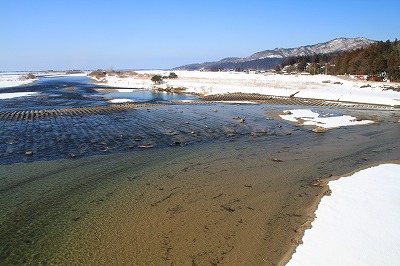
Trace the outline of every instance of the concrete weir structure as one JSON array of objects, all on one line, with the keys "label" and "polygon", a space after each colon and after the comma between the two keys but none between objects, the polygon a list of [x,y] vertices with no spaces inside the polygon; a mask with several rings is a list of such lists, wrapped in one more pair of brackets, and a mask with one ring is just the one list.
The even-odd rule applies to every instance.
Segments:
[{"label": "concrete weir structure", "polygon": [[[376,109],[393,110],[400,109],[400,106],[393,106],[378,104],[369,104],[346,102],[291,97],[267,95],[243,93],[229,93],[227,94],[219,94],[215,95],[201,96],[202,101],[176,101],[175,104],[177,103],[185,105],[188,104],[207,104],[219,102],[232,103],[251,103],[260,104],[283,105],[316,106],[343,107],[347,108],[370,109]],[[63,116],[75,116],[108,113],[116,112],[126,110],[132,110],[136,108],[142,108],[165,105],[160,103],[122,103],[118,104],[89,107],[81,107],[57,109],[28,110],[12,111],[8,111],[0,112],[0,121],[10,121],[35,120]]]}]

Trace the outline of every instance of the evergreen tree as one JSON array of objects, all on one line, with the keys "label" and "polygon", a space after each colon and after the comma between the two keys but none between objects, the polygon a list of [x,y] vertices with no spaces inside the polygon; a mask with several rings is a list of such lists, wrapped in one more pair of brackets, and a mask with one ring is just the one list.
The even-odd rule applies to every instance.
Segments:
[{"label": "evergreen tree", "polygon": [[[312,74],[326,73],[338,75],[351,74],[369,75],[377,78],[384,72],[386,72],[388,78],[392,81],[400,81],[400,42],[396,39],[392,42],[388,41],[382,42],[377,42],[369,46],[351,51],[346,51],[340,54],[324,54],[308,56],[301,56],[288,58],[283,61],[280,66],[282,68],[286,66],[293,66],[287,69],[293,69],[294,64],[297,64],[297,70],[301,72],[308,63],[307,71]],[[324,65],[326,69],[323,68]]]},{"label": "evergreen tree", "polygon": [[161,75],[154,75],[153,77],[152,75],[151,81],[152,81],[156,84],[162,84],[160,83],[164,80],[163,79]]}]

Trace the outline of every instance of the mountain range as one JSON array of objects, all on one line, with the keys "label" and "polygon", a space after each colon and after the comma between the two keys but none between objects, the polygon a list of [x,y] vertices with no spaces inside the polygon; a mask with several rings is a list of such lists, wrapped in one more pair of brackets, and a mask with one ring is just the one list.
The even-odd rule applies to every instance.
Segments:
[{"label": "mountain range", "polygon": [[324,54],[341,53],[345,51],[358,49],[359,48],[368,46],[376,42],[376,41],[361,37],[359,38],[337,38],[327,42],[303,46],[296,48],[276,48],[272,50],[266,50],[258,52],[244,58],[233,57],[225,58],[219,61],[190,64],[174,68],[177,70],[199,70],[203,69],[208,70],[231,69],[272,69],[278,64],[284,61],[286,58],[300,56],[307,56],[317,54]]}]

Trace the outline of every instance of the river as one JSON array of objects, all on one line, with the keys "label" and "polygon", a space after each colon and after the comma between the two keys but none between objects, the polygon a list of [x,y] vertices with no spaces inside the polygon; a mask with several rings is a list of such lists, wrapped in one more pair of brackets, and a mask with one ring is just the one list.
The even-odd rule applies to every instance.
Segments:
[{"label": "river", "polygon": [[84,76],[56,76],[54,77],[42,77],[37,81],[32,84],[15,87],[5,88],[0,89],[0,93],[27,92],[34,92],[38,93],[32,96],[0,100],[0,111],[27,110],[59,108],[82,107],[109,105],[108,100],[113,99],[127,98],[137,102],[146,102],[151,103],[178,100],[198,99],[192,95],[167,93],[155,91],[151,89],[134,89],[129,93],[124,92],[102,93],[97,91],[97,89],[108,88],[105,86],[97,85],[90,79]]},{"label": "river", "polygon": [[[397,114],[393,111],[378,111],[324,107],[309,107],[318,113],[347,114],[377,121],[371,125],[339,128],[320,134],[313,133],[309,127],[295,125],[277,118],[289,106],[246,104],[205,103],[199,105],[173,104],[167,101],[172,98],[163,98],[160,105],[101,113],[60,116],[43,116],[37,119],[9,119],[0,121],[0,265],[37,265],[41,264],[62,265],[106,265],[115,264],[138,265],[214,265],[220,263],[231,265],[264,265],[266,261],[276,265],[290,252],[301,237],[301,226],[311,218],[319,199],[329,188],[310,186],[316,180],[338,176],[375,163],[398,159],[400,129],[397,123]],[[33,85],[7,89],[3,92],[36,91],[38,95],[0,101],[2,111],[111,105],[85,77],[62,77],[41,80]],[[159,101],[157,94],[149,91],[147,101]]]}]

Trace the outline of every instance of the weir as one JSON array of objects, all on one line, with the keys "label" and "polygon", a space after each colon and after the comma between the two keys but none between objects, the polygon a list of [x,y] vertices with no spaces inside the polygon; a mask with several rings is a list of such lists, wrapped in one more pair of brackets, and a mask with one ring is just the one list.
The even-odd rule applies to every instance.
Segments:
[{"label": "weir", "polygon": [[44,119],[55,118],[63,116],[68,116],[72,117],[77,116],[91,115],[102,114],[111,114],[117,112],[128,110],[132,110],[138,108],[144,108],[158,106],[162,106],[166,104],[148,103],[130,103],[128,104],[120,104],[109,106],[81,107],[74,108],[56,109],[27,110],[13,111],[8,111],[0,112],[0,121],[8,121],[9,123],[19,121],[29,121]]},{"label": "weir", "polygon": [[293,105],[308,106],[324,106],[352,108],[369,109],[378,109],[391,110],[400,109],[400,106],[394,106],[374,104],[361,103],[357,103],[341,101],[333,101],[327,100],[306,98],[288,97],[282,96],[264,95],[258,94],[236,93],[229,93],[227,94],[221,94],[211,95],[200,97],[205,101],[214,101],[212,102],[224,101],[228,102],[233,101],[252,101],[256,103],[265,104]]},{"label": "weir", "polygon": [[36,121],[40,119],[55,118],[63,116],[78,116],[102,114],[110,114],[117,112],[134,109],[177,104],[185,105],[208,104],[223,102],[230,103],[236,103],[241,101],[245,103],[250,101],[258,104],[275,105],[287,105],[310,106],[342,107],[346,108],[361,109],[400,110],[398,106],[381,105],[334,101],[315,99],[278,96],[255,94],[233,93],[226,94],[219,94],[199,97],[203,101],[193,101],[189,102],[183,101],[173,101],[169,103],[127,103],[99,106],[51,109],[31,110],[10,111],[0,112],[0,121],[7,121],[12,122],[25,120],[28,121],[29,115],[32,122],[35,116]]}]

